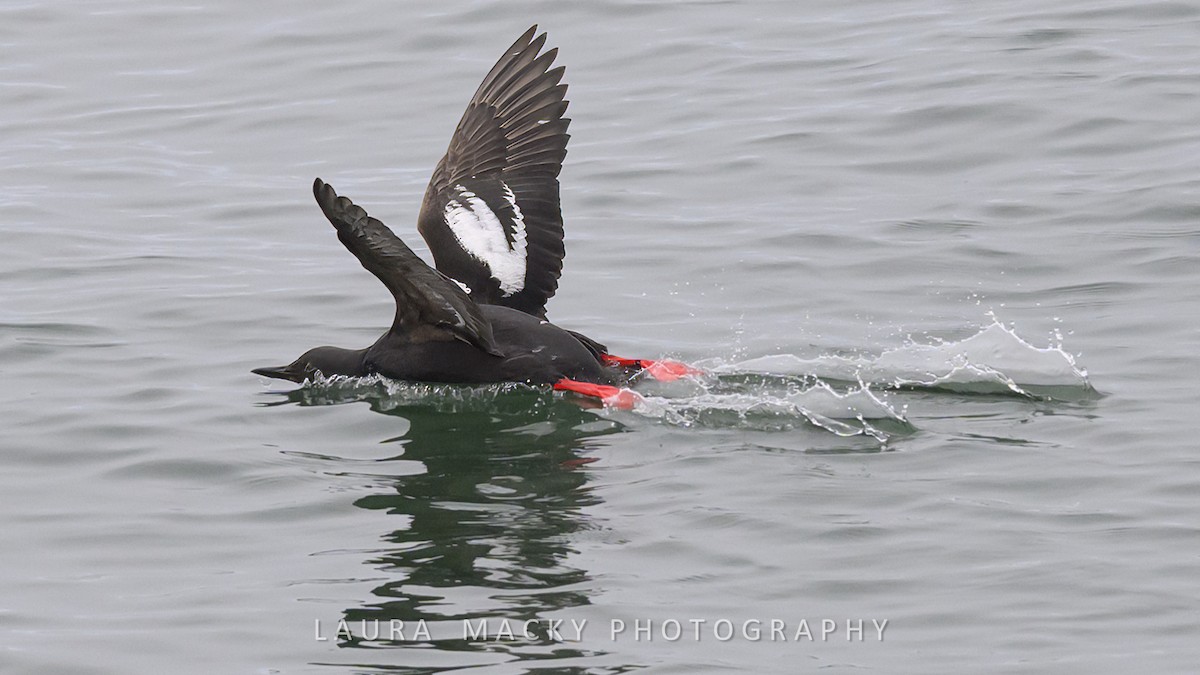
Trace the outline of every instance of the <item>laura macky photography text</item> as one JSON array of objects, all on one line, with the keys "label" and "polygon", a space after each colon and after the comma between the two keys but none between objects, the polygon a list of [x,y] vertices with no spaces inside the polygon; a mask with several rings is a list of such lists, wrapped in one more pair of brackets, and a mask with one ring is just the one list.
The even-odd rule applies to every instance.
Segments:
[{"label": "laura macky photography text", "polygon": [[378,619],[328,622],[313,620],[316,641],[431,641],[452,639],[474,641],[536,641],[579,642],[586,638],[613,641],[653,642],[709,641],[790,642],[883,642],[889,623],[887,619],[865,618],[773,619],[610,619],[601,623],[582,619],[536,619],[480,618],[457,621],[391,620]]}]

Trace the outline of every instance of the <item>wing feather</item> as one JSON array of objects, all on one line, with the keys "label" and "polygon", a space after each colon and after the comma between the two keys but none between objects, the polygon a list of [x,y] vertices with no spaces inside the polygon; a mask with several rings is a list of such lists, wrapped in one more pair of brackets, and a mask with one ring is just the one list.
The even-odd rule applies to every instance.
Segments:
[{"label": "wing feather", "polygon": [[494,340],[490,323],[482,314],[478,306],[454,280],[430,267],[385,225],[347,198],[338,196],[334,188],[317,178],[312,186],[317,203],[337,231],[339,239],[356,258],[390,290],[396,300],[396,312],[391,332],[398,336],[412,335],[424,326],[447,331],[453,336],[494,355],[502,355]]},{"label": "wing feather", "polygon": [[[558,51],[553,48],[542,52],[547,37],[534,26],[517,39],[485,76],[455,130],[448,149],[434,171],[423,201],[417,226],[430,247],[437,269],[470,287],[473,301],[510,307],[538,316],[545,316],[545,302],[556,293],[565,253],[558,178],[566,154],[568,119],[563,117],[568,107],[563,67],[551,67]],[[497,222],[509,247],[507,251],[495,248]]]}]

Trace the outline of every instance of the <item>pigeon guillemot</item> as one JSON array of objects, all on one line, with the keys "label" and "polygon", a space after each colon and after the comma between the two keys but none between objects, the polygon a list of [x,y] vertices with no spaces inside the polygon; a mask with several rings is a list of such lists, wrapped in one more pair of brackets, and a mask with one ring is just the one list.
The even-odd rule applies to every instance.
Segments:
[{"label": "pigeon guillemot", "polygon": [[545,319],[545,302],[556,293],[565,253],[558,178],[568,141],[563,67],[550,68],[558,49],[541,52],[547,34],[536,36],[536,25],[518,39],[488,73],[471,100],[425,192],[417,227],[431,249],[437,269],[431,268],[383,224],[318,178],[314,184],[314,197],[347,249],[393,293],[397,307],[392,327],[370,347],[357,350],[318,346],[287,366],[254,369],[256,374],[299,382],[315,377],[380,375],[401,380],[453,383],[521,382],[550,385],[627,407],[637,398],[630,390],[616,388],[632,372],[644,371],[663,380],[695,371],[675,362],[626,359],[610,355],[605,346],[582,335],[559,328]]}]

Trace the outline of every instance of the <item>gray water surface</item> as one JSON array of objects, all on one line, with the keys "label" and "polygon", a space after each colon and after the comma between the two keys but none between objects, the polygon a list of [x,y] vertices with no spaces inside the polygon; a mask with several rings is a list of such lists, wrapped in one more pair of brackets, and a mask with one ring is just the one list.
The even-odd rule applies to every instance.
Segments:
[{"label": "gray water surface", "polygon": [[[0,4],[0,463],[0,673],[718,673],[1191,672],[1200,658],[1200,466],[1195,391],[1200,359],[1200,5],[1193,2],[778,2],[156,3],[103,1]],[[370,381],[294,387],[249,374],[317,345],[366,346],[391,322],[392,298],[341,246],[310,197],[313,176],[328,180],[429,257],[414,227],[421,193],[472,91],[506,45],[537,21],[568,68],[572,142],[562,177],[568,256],[551,319],[604,341],[618,354],[702,363],[710,375],[670,385],[639,384],[648,402],[632,412],[587,408],[574,399],[528,387],[457,388]],[[538,621],[531,638],[463,639],[463,624]],[[389,621],[404,621],[404,639],[386,639]],[[544,621],[563,620],[564,641],[554,640]]]}]

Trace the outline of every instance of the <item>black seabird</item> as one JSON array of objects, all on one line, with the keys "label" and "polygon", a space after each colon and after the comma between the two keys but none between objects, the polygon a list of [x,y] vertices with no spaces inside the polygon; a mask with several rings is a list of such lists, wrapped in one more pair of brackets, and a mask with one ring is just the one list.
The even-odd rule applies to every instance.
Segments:
[{"label": "black seabird", "polygon": [[422,203],[417,226],[434,256],[436,270],[427,265],[384,225],[318,178],[314,184],[314,196],[344,245],[393,293],[397,309],[391,329],[369,347],[357,350],[318,346],[287,366],[255,369],[256,374],[299,382],[315,377],[380,375],[403,380],[454,383],[520,382],[546,384],[615,402],[632,401],[633,393],[613,386],[638,369],[665,380],[695,371],[675,362],[628,359],[612,356],[602,344],[545,321],[545,304],[556,292],[565,253],[558,178],[568,141],[563,67],[551,68],[558,49],[541,52],[547,34],[537,35],[534,25],[509,48],[483,80],[453,134],[447,153],[437,164]]}]

